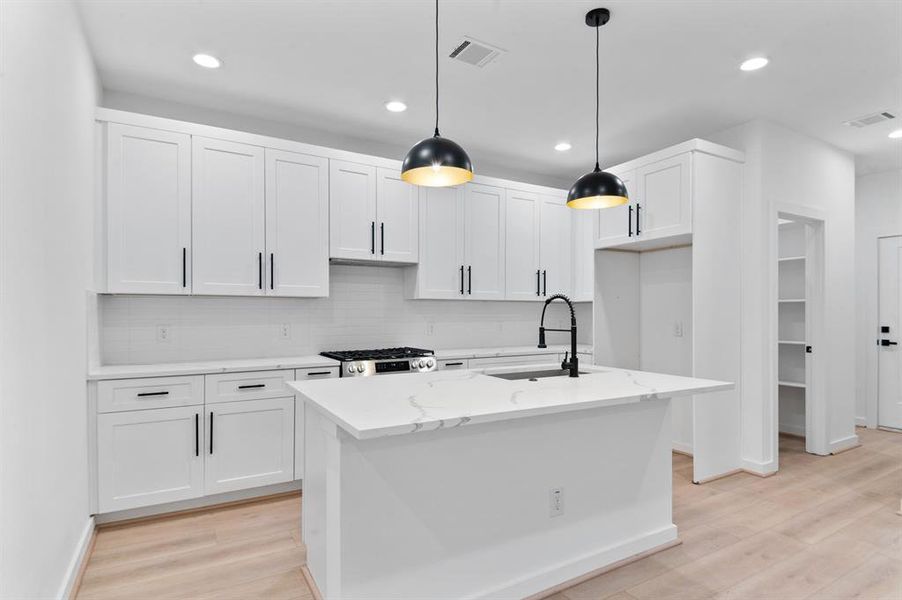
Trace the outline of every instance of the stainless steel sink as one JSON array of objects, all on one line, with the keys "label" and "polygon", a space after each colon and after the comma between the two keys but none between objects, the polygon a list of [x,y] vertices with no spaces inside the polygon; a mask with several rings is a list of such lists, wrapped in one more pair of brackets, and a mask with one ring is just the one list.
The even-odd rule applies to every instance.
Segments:
[{"label": "stainless steel sink", "polygon": [[[530,371],[522,371],[502,373],[486,373],[490,376],[508,380],[535,380],[554,377],[565,377],[569,376],[569,370],[561,369]],[[579,371],[580,376],[588,372]]]}]

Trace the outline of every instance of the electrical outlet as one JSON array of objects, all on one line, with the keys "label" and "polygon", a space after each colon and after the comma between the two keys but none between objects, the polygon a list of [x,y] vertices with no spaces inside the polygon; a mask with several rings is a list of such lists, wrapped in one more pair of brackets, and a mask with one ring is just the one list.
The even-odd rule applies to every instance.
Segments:
[{"label": "electrical outlet", "polygon": [[680,321],[678,321],[674,323],[673,333],[674,337],[683,337],[683,323]]},{"label": "electrical outlet", "polygon": [[157,325],[157,342],[164,343],[168,343],[170,340],[170,326],[166,325]]},{"label": "electrical outlet", "polygon": [[434,323],[430,322],[429,321],[426,325],[426,336],[430,336],[434,335]]},{"label": "electrical outlet", "polygon": [[282,323],[279,329],[279,335],[280,339],[286,340],[291,338],[291,331],[290,324]]},{"label": "electrical outlet", "polygon": [[562,515],[564,511],[564,505],[563,488],[551,488],[549,496],[549,504],[550,516],[553,517]]}]

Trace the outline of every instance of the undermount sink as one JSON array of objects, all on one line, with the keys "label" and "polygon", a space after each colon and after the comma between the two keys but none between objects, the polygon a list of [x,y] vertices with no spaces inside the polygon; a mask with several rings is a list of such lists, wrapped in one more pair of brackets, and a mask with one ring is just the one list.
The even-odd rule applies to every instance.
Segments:
[{"label": "undermount sink", "polygon": [[[535,371],[523,371],[500,373],[488,373],[487,375],[498,378],[509,380],[521,380],[525,379],[533,381],[544,378],[559,377],[565,377],[569,376],[569,370],[565,369],[547,369]],[[588,372],[579,371],[580,376]]]}]

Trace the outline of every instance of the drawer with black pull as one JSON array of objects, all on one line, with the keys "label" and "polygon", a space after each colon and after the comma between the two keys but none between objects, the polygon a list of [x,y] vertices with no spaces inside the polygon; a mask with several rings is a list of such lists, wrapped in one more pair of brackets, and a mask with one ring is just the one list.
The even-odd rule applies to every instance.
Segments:
[{"label": "drawer with black pull", "polygon": [[255,399],[290,397],[295,394],[286,384],[294,379],[294,370],[275,370],[271,371],[240,372],[205,375],[205,397],[206,403],[228,402]]},{"label": "drawer with black pull", "polygon": [[299,381],[335,378],[340,376],[340,366],[333,366],[331,367],[315,367],[299,369],[295,370],[295,379]]},{"label": "drawer with black pull", "polygon": [[198,405],[204,404],[204,377],[200,375],[184,376],[158,377],[99,381],[97,385],[97,413],[109,413],[136,410]]}]

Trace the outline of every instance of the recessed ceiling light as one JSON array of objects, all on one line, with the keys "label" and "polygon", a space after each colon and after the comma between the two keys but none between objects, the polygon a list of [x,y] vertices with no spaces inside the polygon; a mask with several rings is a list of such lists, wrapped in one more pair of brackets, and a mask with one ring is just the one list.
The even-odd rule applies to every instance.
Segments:
[{"label": "recessed ceiling light", "polygon": [[888,137],[892,139],[898,139],[902,138],[902,129],[898,129],[893,131],[888,134]]},{"label": "recessed ceiling light", "polygon": [[754,71],[760,69],[764,67],[768,64],[769,60],[764,57],[755,57],[749,59],[745,61],[739,66],[742,71]]},{"label": "recessed ceiling light", "polygon": [[570,143],[566,142],[558,142],[554,147],[555,151],[562,152],[570,150],[572,147]]},{"label": "recessed ceiling light", "polygon": [[221,61],[217,58],[211,55],[201,53],[193,56],[193,61],[198,65],[205,68],[214,69],[221,67]]},{"label": "recessed ceiling light", "polygon": [[398,113],[406,111],[407,106],[404,102],[395,100],[396,101],[390,101],[385,104],[385,107],[388,111]]}]

